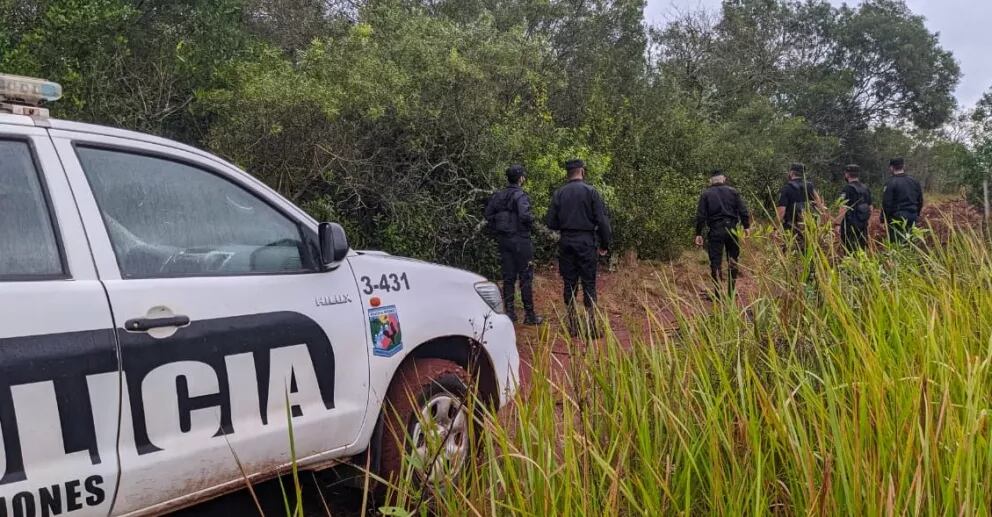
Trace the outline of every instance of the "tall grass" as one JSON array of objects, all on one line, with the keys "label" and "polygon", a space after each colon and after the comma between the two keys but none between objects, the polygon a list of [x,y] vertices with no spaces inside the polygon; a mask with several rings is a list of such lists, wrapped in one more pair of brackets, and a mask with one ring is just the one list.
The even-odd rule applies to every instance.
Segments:
[{"label": "tall grass", "polygon": [[[681,299],[677,332],[654,331],[634,337],[633,348],[622,347],[609,331],[598,347],[577,348],[564,360],[552,352],[553,333],[543,338],[533,365],[533,383],[507,412],[487,419],[479,457],[455,485],[433,487],[430,504],[410,510],[451,515],[655,515],[684,514],[747,515],[989,515],[992,499],[992,433],[988,416],[992,405],[992,256],[984,237],[960,232],[945,247],[889,249],[842,260],[827,248],[813,247],[805,261],[781,254],[767,238],[752,244],[763,259],[750,274],[758,285],[747,307],[725,300],[710,308],[694,298]],[[393,496],[399,501],[416,502],[412,484]],[[658,277],[671,297],[680,297],[671,278]]]}]

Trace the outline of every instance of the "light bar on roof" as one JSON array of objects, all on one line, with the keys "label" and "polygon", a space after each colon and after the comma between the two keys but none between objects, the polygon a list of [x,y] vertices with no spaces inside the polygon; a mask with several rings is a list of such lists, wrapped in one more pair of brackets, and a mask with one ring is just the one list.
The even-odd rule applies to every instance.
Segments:
[{"label": "light bar on roof", "polygon": [[52,102],[62,97],[62,87],[56,83],[39,79],[12,75],[6,75],[0,74],[0,101],[18,104],[25,104],[35,106],[39,105],[43,102]]}]

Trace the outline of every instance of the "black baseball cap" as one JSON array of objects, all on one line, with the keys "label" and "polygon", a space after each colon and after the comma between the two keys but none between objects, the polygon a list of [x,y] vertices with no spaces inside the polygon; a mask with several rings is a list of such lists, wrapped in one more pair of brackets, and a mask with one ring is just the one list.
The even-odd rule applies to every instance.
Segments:
[{"label": "black baseball cap", "polygon": [[526,170],[524,166],[520,164],[514,164],[507,168],[505,172],[508,180],[512,182],[516,182],[521,177],[526,176]]},{"label": "black baseball cap", "polygon": [[570,171],[581,168],[585,168],[585,164],[583,160],[579,159],[571,159],[566,162],[564,167],[566,171]]}]

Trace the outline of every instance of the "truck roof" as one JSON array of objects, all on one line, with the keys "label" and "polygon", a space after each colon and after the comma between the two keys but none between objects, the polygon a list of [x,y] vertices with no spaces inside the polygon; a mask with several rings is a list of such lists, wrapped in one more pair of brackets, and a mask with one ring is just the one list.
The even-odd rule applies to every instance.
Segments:
[{"label": "truck roof", "polygon": [[[197,148],[168,139],[139,132],[104,126],[51,118],[34,118],[29,116],[0,113],[0,126],[9,125],[36,127],[79,133],[99,135],[126,139],[154,144],[194,154],[240,172],[241,168],[219,157]],[[259,188],[279,196],[277,192],[260,180],[249,174],[244,174],[245,179]],[[288,204],[295,208],[301,216],[316,223],[312,217],[293,203]]]},{"label": "truck roof", "polygon": [[6,114],[0,113],[0,125],[15,125],[39,127],[83,133],[95,134],[146,142],[173,148],[196,154],[214,160],[218,160],[215,156],[193,147],[171,140],[139,132],[104,126],[51,118],[36,119],[28,116]]}]

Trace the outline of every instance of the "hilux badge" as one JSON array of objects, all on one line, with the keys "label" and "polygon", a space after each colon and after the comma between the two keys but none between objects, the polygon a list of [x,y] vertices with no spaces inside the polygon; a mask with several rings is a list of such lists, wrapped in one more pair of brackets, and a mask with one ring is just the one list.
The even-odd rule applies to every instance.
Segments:
[{"label": "hilux badge", "polygon": [[350,303],[352,302],[351,296],[346,294],[344,295],[336,295],[332,297],[327,297],[327,296],[315,298],[315,306],[319,307],[326,306],[331,306]]}]

